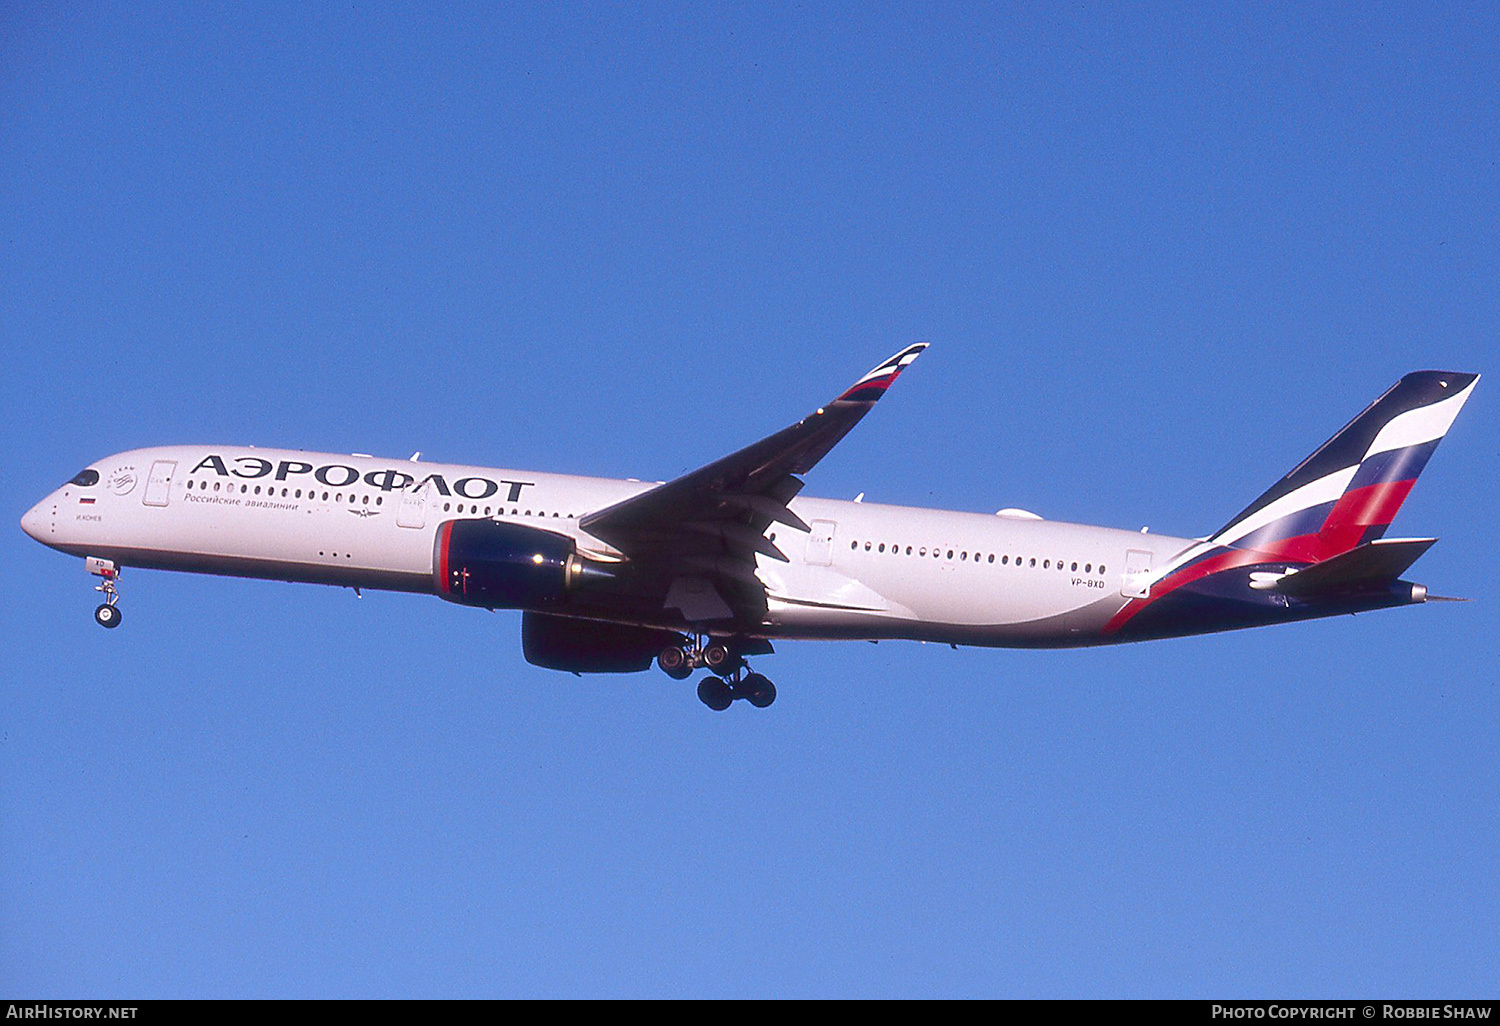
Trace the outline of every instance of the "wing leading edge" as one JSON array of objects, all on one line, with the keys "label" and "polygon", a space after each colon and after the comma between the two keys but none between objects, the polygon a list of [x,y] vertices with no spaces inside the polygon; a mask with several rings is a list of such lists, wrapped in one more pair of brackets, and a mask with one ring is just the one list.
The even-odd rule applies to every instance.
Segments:
[{"label": "wing leading edge", "polygon": [[693,611],[679,604],[689,619],[759,620],[765,608],[764,590],[754,572],[757,554],[783,562],[788,559],[764,534],[771,524],[780,523],[805,532],[809,528],[787,506],[804,485],[797,476],[810,470],[858,423],[908,365],[928,346],[917,342],[878,365],[838,397],[796,423],[741,450],[634,497],[581,518],[581,529],[613,546],[638,564],[653,564],[676,589],[683,578],[683,591],[702,596],[705,578],[714,582],[721,602],[693,602]]}]

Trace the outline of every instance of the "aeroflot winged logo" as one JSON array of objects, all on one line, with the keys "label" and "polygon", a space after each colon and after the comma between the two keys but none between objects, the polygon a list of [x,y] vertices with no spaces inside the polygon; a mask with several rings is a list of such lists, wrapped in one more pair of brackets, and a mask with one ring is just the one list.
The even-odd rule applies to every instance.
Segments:
[{"label": "aeroflot winged logo", "polygon": [[196,465],[189,474],[211,473],[220,477],[284,481],[299,480],[307,476],[326,486],[342,488],[361,482],[384,491],[419,491],[430,485],[438,494],[476,500],[489,499],[505,488],[504,502],[518,502],[523,491],[535,483],[475,476],[459,478],[449,483],[442,474],[434,473],[419,479],[407,472],[386,468],[363,473],[347,464],[331,464],[319,466],[296,460],[273,461],[258,457],[240,456],[227,460],[216,454],[210,454]]}]

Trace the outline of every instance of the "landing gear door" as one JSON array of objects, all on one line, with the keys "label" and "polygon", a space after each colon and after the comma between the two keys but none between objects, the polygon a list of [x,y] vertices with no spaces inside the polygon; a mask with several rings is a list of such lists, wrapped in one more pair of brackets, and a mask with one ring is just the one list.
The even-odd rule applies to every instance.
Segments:
[{"label": "landing gear door", "polygon": [[809,565],[824,566],[831,566],[832,558],[833,541],[836,529],[836,522],[828,520],[814,520],[811,525],[811,532],[806,553],[806,561]]},{"label": "landing gear door", "polygon": [[1122,586],[1122,596],[1129,598],[1147,598],[1150,590],[1153,552],[1144,550],[1128,550],[1126,554],[1126,562]]},{"label": "landing gear door", "polygon": [[143,495],[143,504],[150,506],[164,507],[168,505],[172,480],[177,462],[162,460],[154,462],[150,470],[145,491]]},{"label": "landing gear door", "polygon": [[397,513],[397,522],[399,526],[409,528],[422,528],[425,523],[426,504],[431,484],[429,480],[417,488],[403,492]]}]

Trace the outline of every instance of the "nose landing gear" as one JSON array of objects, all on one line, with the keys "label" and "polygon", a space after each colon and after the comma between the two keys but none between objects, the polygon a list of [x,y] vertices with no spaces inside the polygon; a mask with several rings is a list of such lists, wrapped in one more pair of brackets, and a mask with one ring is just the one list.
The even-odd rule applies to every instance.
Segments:
[{"label": "nose landing gear", "polygon": [[117,584],[120,574],[119,568],[113,561],[94,557],[86,557],[86,568],[90,574],[98,576],[103,580],[94,589],[104,594],[105,602],[97,607],[93,617],[100,626],[111,629],[117,627],[122,621],[122,614],[117,605],[119,599]]},{"label": "nose landing gear", "polygon": [[660,653],[657,661],[661,669],[675,680],[687,679],[695,669],[708,669],[712,675],[703,677],[696,690],[700,701],[715,711],[724,711],[737,699],[745,699],[758,708],[766,708],[774,702],[776,695],[775,685],[762,674],[749,672],[742,654],[731,641],[700,638],[692,642],[669,646]]}]

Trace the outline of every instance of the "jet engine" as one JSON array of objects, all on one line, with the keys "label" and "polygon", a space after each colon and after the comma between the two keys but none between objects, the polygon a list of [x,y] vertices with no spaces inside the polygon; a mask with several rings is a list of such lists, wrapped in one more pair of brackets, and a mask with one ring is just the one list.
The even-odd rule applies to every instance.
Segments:
[{"label": "jet engine", "polygon": [[548,609],[564,605],[570,593],[584,584],[612,580],[611,566],[577,555],[575,541],[566,535],[516,524],[488,520],[468,519],[444,521],[436,532],[433,560],[434,582],[438,595],[452,602],[485,608]]},{"label": "jet engine", "polygon": [[540,667],[577,673],[634,672],[648,669],[665,647],[683,644],[686,638],[676,632],[558,616],[526,611],[522,619],[522,648],[527,661]]}]

